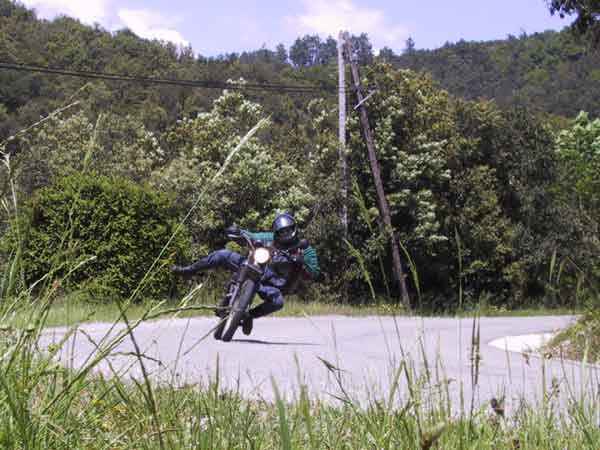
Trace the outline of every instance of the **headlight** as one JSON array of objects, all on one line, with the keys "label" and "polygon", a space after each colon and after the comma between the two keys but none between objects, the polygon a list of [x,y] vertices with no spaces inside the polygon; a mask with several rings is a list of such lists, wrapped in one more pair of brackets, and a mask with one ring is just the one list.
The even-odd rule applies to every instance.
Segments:
[{"label": "headlight", "polygon": [[254,252],[254,261],[259,264],[264,264],[268,262],[271,256],[269,250],[261,247],[262,248],[257,248]]}]

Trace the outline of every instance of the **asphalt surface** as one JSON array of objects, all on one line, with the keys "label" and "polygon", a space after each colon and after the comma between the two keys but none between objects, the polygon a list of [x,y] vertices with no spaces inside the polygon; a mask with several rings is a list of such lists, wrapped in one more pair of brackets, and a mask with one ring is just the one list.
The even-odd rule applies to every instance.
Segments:
[{"label": "asphalt surface", "polygon": [[[502,350],[488,345],[491,341],[504,337],[557,331],[573,321],[571,316],[482,318],[478,321],[480,346],[473,346],[474,319],[438,318],[320,316],[307,318],[267,317],[256,321],[252,335],[244,337],[240,328],[230,343],[215,341],[210,334],[203,339],[216,323],[216,318],[170,319],[143,323],[133,331],[147,370],[157,383],[196,385],[201,388],[218,379],[220,388],[233,390],[252,398],[273,399],[272,378],[288,400],[295,400],[304,386],[313,398],[336,402],[336,398],[348,396],[364,406],[373,400],[388,400],[395,377],[399,382],[393,398],[394,405],[404,405],[409,397],[417,395],[424,405],[438,405],[449,400],[453,410],[460,408],[462,398],[466,407],[488,404],[491,398],[505,398],[506,409],[516,408],[522,398],[535,405],[547,394],[563,403],[583,392],[597,394],[600,377],[599,367]],[[108,337],[115,337],[122,328],[110,330],[110,324],[91,324],[82,326],[64,343],[58,356],[63,364],[76,369],[81,368],[97,355],[98,348],[104,348]],[[126,336],[94,370],[110,375],[117,373],[125,377],[141,377],[142,371],[130,336]],[[67,328],[48,329],[40,344],[42,348],[60,340]],[[412,393],[407,380],[407,373],[411,375]]]}]

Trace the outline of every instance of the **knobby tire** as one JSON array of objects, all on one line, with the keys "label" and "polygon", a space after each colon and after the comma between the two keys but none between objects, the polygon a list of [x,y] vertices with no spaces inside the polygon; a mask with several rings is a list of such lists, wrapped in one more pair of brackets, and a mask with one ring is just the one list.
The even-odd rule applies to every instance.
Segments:
[{"label": "knobby tire", "polygon": [[240,287],[234,300],[231,306],[231,310],[223,328],[223,332],[221,338],[223,341],[228,342],[232,339],[240,323],[243,319],[246,313],[246,309],[250,303],[255,292],[255,282],[252,280],[245,280]]},{"label": "knobby tire", "polygon": [[[229,309],[225,310],[227,311],[222,311],[216,314],[219,318],[219,322],[213,333],[213,337],[217,340],[221,340],[223,332],[229,313]],[[230,298],[233,296],[237,296],[238,286],[230,284],[227,289],[223,299],[219,302],[218,306],[222,307],[231,308],[231,303]]]}]

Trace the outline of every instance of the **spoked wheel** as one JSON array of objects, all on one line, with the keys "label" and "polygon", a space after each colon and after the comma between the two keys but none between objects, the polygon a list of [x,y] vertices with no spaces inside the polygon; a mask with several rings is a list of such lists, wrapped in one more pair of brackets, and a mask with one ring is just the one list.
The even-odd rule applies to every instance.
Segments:
[{"label": "spoked wheel", "polygon": [[219,324],[215,329],[213,333],[214,339],[219,340],[221,339],[222,335],[227,319],[229,313],[229,309],[220,309],[229,307],[231,302],[231,298],[235,296],[237,289],[238,285],[235,283],[230,283],[228,288],[225,294],[218,304],[219,310],[217,310],[216,314],[219,319]]},{"label": "spoked wheel", "polygon": [[229,342],[232,338],[241,322],[246,314],[246,310],[251,301],[255,291],[255,282],[251,280],[245,280],[240,287],[231,305],[231,309],[227,318],[227,320],[222,323],[221,338],[224,342]]},{"label": "spoked wheel", "polygon": [[223,329],[224,329],[226,322],[227,321],[223,318],[219,318],[220,321],[213,333],[213,335],[214,339],[219,340],[222,338]]}]

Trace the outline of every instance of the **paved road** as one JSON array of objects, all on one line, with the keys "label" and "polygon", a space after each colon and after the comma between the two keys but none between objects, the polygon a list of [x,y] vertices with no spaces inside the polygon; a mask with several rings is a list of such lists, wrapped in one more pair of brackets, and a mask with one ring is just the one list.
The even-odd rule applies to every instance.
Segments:
[{"label": "paved road", "polygon": [[[387,398],[396,371],[403,363],[413,368],[424,402],[440,403],[440,393],[448,393],[454,409],[458,408],[461,389],[465,400],[470,405],[472,393],[476,404],[487,404],[492,397],[506,397],[508,409],[522,396],[533,403],[541,399],[544,382],[548,388],[557,384],[563,400],[571,388],[573,392],[598,390],[600,370],[596,367],[582,368],[582,364],[532,357],[491,347],[488,343],[500,337],[555,331],[568,325],[573,317],[480,318],[480,368],[476,386],[473,390],[472,337],[473,319],[365,317],[320,316],[308,318],[265,318],[255,321],[254,333],[248,338],[239,331],[230,344],[203,337],[214,326],[216,319],[206,318],[160,320],[142,324],[135,330],[135,337],[145,355],[144,361],[156,382],[205,385],[216,377],[218,365],[219,382],[223,388],[238,390],[246,396],[273,399],[271,376],[290,400],[298,395],[301,386],[306,386],[312,396],[332,400],[332,395],[342,395],[336,375],[340,376],[345,391],[356,400],[364,404],[372,398]],[[111,326],[107,324],[90,324],[84,326],[65,343],[60,356],[64,364],[79,368],[95,353],[95,347]],[[112,370],[135,377],[141,376],[140,367],[131,353],[135,349],[127,336],[96,369],[110,375]],[[403,404],[409,395],[404,372],[395,398],[396,404]],[[52,329],[45,336],[41,345],[46,346],[51,340],[58,341],[66,329]],[[342,370],[328,370],[324,361],[331,363]],[[115,336],[119,330],[113,330],[110,336]]]}]

